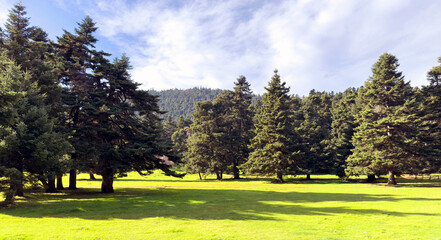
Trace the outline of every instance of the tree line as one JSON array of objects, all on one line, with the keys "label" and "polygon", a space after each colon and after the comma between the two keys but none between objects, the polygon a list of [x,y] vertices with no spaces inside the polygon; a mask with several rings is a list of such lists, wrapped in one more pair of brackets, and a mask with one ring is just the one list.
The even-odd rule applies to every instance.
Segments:
[{"label": "tree line", "polygon": [[139,88],[139,84],[131,80],[129,59],[125,55],[109,60],[111,55],[96,48],[96,26],[91,18],[85,17],[72,32],[66,31],[53,42],[41,28],[30,25],[24,6],[16,4],[10,11],[5,27],[0,32],[0,176],[9,186],[5,199],[12,200],[15,195],[23,195],[23,185],[40,181],[47,193],[63,189],[62,175],[69,174],[69,189],[76,189],[76,177],[79,171],[102,175],[101,192],[113,192],[113,180],[115,176],[123,176],[130,171],[147,174],[158,168],[168,175],[179,177],[184,176],[172,170],[172,163],[181,164],[181,158],[186,172],[202,175],[214,173],[220,180],[226,172],[238,179],[242,173],[255,175],[276,176],[276,181],[282,182],[285,175],[301,174],[333,173],[341,177],[368,175],[370,179],[381,174],[389,174],[389,184],[395,184],[395,176],[407,173],[412,174],[438,172],[440,168],[440,96],[441,66],[434,67],[428,74],[429,85],[413,89],[397,69],[399,60],[387,53],[382,55],[372,68],[372,75],[361,88],[351,88],[342,93],[332,93],[313,91],[306,97],[292,96],[276,70],[261,100],[252,94],[251,87],[244,76],[239,76],[232,91],[223,91],[212,100],[197,103],[191,120],[181,115],[177,121],[170,114],[164,123],[161,118],[165,112],[159,108],[159,97]]},{"label": "tree line", "polygon": [[138,84],[131,79],[129,72],[131,66],[126,55],[109,60],[111,55],[95,48],[97,40],[94,35],[97,29],[92,19],[86,16],[72,32],[66,31],[54,41],[49,40],[46,33],[39,27],[31,26],[24,7],[19,3],[11,9],[5,27],[0,32],[0,177],[5,177],[10,186],[6,195],[9,200],[15,195],[23,195],[23,187],[25,183],[40,182],[48,193],[63,189],[62,175],[70,173],[69,189],[76,189],[76,176],[79,171],[95,173],[102,176],[101,192],[113,192],[113,178],[134,170],[142,174],[147,174],[156,169],[160,169],[170,175],[181,176],[171,170],[169,165],[163,161],[164,156],[174,159],[170,152],[172,146],[161,140],[161,120],[159,115],[163,113],[158,106],[158,97],[140,89]]},{"label": "tree line", "polygon": [[224,173],[233,174],[235,179],[239,178],[239,172],[252,175],[275,176],[277,182],[283,182],[283,176],[288,175],[306,174],[308,180],[311,174],[334,174],[342,178],[363,175],[368,176],[368,181],[373,181],[376,176],[388,174],[388,184],[396,184],[395,177],[404,174],[421,174],[439,172],[441,165],[440,157],[441,107],[441,65],[433,67],[427,74],[429,85],[418,88],[412,88],[398,69],[398,58],[388,53],[382,54],[372,68],[372,74],[362,87],[348,89],[341,93],[320,92],[313,90],[305,98],[289,94],[289,89],[276,70],[261,100],[252,103],[250,85],[244,76],[238,77],[233,91],[224,91],[213,100],[197,103],[192,123],[185,125],[182,117],[178,126],[169,118],[164,124],[165,128],[177,154],[183,158],[185,170],[190,173],[198,173],[201,179],[203,174],[214,174],[221,180]]}]

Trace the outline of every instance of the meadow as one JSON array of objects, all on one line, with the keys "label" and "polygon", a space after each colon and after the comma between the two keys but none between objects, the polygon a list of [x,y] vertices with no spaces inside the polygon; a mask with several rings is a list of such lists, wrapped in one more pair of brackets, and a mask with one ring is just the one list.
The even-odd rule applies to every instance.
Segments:
[{"label": "meadow", "polygon": [[398,179],[399,185],[391,188],[383,183],[368,184],[364,183],[348,183],[331,176],[312,176],[316,180],[307,181],[301,176],[288,178],[289,183],[275,184],[264,178],[251,178],[239,180],[210,180],[200,181],[196,175],[189,175],[181,179],[164,176],[158,172],[144,178],[132,172],[128,177],[118,179],[114,182],[115,194],[99,194],[100,180],[92,181],[85,175],[80,175],[78,183],[79,189],[74,191],[66,190],[59,193],[47,194],[37,191],[28,191],[25,198],[19,198],[13,207],[0,210],[0,239],[441,239],[441,180],[416,180]]}]

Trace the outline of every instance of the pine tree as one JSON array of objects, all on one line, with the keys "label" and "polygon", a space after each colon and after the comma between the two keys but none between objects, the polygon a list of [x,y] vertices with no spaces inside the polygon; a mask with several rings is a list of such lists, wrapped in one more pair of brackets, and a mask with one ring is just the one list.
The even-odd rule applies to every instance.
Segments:
[{"label": "pine tree", "polygon": [[[23,113],[21,120],[24,120],[31,115],[31,110],[42,116],[34,116],[47,119],[39,123],[44,124],[48,124],[46,127],[33,125],[34,128],[45,128],[40,130],[54,133],[60,131],[60,126],[58,121],[59,111],[61,105],[60,96],[61,89],[58,84],[58,80],[55,73],[56,69],[53,57],[54,52],[45,32],[41,29],[34,26],[30,26],[29,19],[26,15],[25,7],[18,3],[10,10],[9,17],[5,25],[5,30],[2,34],[2,41],[0,41],[0,47],[7,58],[11,60],[18,66],[21,71],[25,71],[29,79],[29,83],[36,83],[35,88],[28,88],[22,91],[27,92],[27,98],[21,98],[22,104],[16,110]],[[47,180],[40,173],[40,177],[44,185]],[[47,191],[54,191],[51,186],[45,185]],[[60,140],[60,146],[66,146],[64,140]],[[63,171],[60,167],[58,174],[62,174]],[[52,174],[49,180],[52,185]],[[29,109],[21,109],[26,105]],[[27,136],[30,137],[38,137],[36,136]],[[35,168],[34,172],[38,172]]]},{"label": "pine tree", "polygon": [[113,192],[113,180],[116,175],[122,176],[128,171],[135,170],[141,174],[149,174],[154,169],[160,169],[169,175],[182,176],[170,170],[169,160],[174,161],[178,160],[171,153],[171,144],[167,144],[161,137],[162,129],[158,114],[163,114],[158,107],[158,97],[138,89],[139,84],[132,81],[129,71],[131,67],[128,58],[124,55],[111,62],[106,58],[109,54],[96,50],[94,45],[97,41],[93,34],[97,29],[92,19],[86,17],[79,25],[74,34],[67,32],[58,40],[58,55],[63,61],[64,70],[60,75],[61,80],[66,86],[63,96],[63,102],[66,109],[66,128],[72,136],[71,141],[76,151],[73,157],[73,164],[75,168],[71,170],[72,182],[76,182],[74,178],[77,169],[88,171],[92,168],[94,172],[102,175],[102,182],[101,191],[105,193]]},{"label": "pine tree", "polygon": [[414,124],[415,118],[410,109],[412,101],[413,95],[412,89],[407,81],[405,82],[401,72],[396,71],[399,65],[396,57],[385,52],[372,67],[373,74],[365,83],[365,89],[362,95],[363,108],[356,116],[356,122],[359,126],[355,130],[353,141],[354,148],[352,155],[348,157],[346,173],[349,175],[370,174],[376,174],[389,173],[388,184],[396,184],[395,175],[403,173],[412,165],[412,161],[415,161],[414,155],[415,153],[414,148],[417,143],[415,139],[416,134]]},{"label": "pine tree", "polygon": [[[424,159],[415,173],[424,173],[439,172],[441,168],[441,108],[440,104],[441,100],[441,65],[434,67],[428,72],[427,77],[429,82],[429,86],[424,86],[419,93],[420,97],[420,102],[418,116],[420,120],[420,131],[419,138],[421,142],[420,156]],[[438,61],[441,64],[441,56]]]},{"label": "pine tree", "polygon": [[173,143],[173,150],[179,157],[183,158],[184,154],[187,150],[187,140],[190,135],[190,127],[191,121],[188,121],[184,120],[183,116],[180,116],[176,125],[176,130],[173,134],[171,138]]},{"label": "pine tree", "polygon": [[[44,95],[41,94],[36,82],[32,82],[30,75],[22,72],[16,64],[2,55],[0,61],[0,75],[1,97],[0,101],[2,105],[0,117],[0,164],[8,168],[16,168],[22,175],[21,180],[23,180],[23,173],[26,172],[33,175],[41,181],[47,192],[55,192],[55,175],[65,170],[66,164],[63,157],[69,150],[69,146],[68,142],[64,140],[64,136],[54,130],[54,123],[49,117],[46,105],[44,103]],[[23,195],[23,181],[14,186],[18,195]]]},{"label": "pine tree", "polygon": [[275,70],[271,81],[266,89],[268,91],[263,95],[260,110],[256,115],[255,130],[255,136],[251,141],[250,146],[252,150],[246,163],[241,166],[243,170],[250,174],[254,174],[269,175],[276,174],[277,181],[283,182],[283,175],[291,173],[295,171],[296,165],[295,160],[295,155],[300,153],[293,148],[291,140],[293,139],[292,134],[290,106],[289,88],[285,86],[285,82],[282,83],[277,70]]},{"label": "pine tree", "polygon": [[252,135],[253,121],[252,123],[253,115],[250,107],[251,107],[252,92],[249,84],[244,76],[240,76],[235,83],[234,91],[231,97],[231,108],[226,110],[226,114],[231,124],[228,129],[232,131],[227,135],[230,136],[229,142],[231,146],[231,155],[232,168],[234,179],[239,179],[239,171],[238,166],[246,162],[248,158],[249,152],[248,146]]},{"label": "pine tree", "polygon": [[331,96],[325,92],[319,92],[312,90],[308,96],[302,100],[302,105],[301,109],[303,116],[303,120],[300,125],[299,130],[302,140],[303,147],[306,154],[302,159],[301,168],[302,172],[307,173],[307,179],[310,179],[310,174],[317,173],[330,173],[333,165],[332,160],[331,129],[332,122],[331,109],[332,105]]},{"label": "pine tree", "polygon": [[356,99],[357,95],[357,89],[349,88],[342,93],[334,96],[332,106],[332,122],[331,141],[333,153],[333,170],[336,175],[343,178],[345,174],[344,170],[346,167],[346,160],[352,152],[350,151],[353,149],[352,138],[354,134],[354,130],[356,126],[354,117],[357,111]]},{"label": "pine tree", "polygon": [[[195,112],[193,116],[193,122],[191,126],[191,135],[187,141],[188,150],[184,153],[185,163],[185,170],[190,173],[198,173],[200,178],[202,179],[201,174],[209,173],[215,171],[211,167],[210,163],[215,156],[215,152],[214,132],[215,125],[213,109],[213,103],[210,101],[197,103]],[[218,177],[220,176],[218,172]]]}]

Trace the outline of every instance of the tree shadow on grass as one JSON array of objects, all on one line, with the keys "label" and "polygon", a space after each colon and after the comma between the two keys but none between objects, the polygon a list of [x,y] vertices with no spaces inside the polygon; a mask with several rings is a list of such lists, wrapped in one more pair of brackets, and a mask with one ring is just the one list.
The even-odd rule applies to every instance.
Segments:
[{"label": "tree shadow on grass", "polygon": [[[224,219],[237,220],[281,220],[279,214],[290,215],[333,215],[337,214],[372,215],[388,215],[404,217],[410,215],[437,216],[441,214],[401,212],[376,209],[357,209],[341,205],[352,202],[397,201],[405,200],[424,201],[439,201],[440,199],[414,198],[398,198],[388,195],[381,195],[338,193],[294,192],[259,191],[255,190],[207,189],[175,189],[171,188],[161,189],[139,189],[118,189],[118,193],[109,195],[93,193],[91,189],[84,190],[80,193],[73,194],[31,195],[26,203],[19,203],[18,207],[3,211],[3,214],[27,218],[40,218],[44,217],[65,218],[76,218],[94,220],[127,219],[138,219],[158,217],[181,219],[208,220],[220,220]],[[332,202],[329,207],[311,207],[306,204],[318,202]]]}]

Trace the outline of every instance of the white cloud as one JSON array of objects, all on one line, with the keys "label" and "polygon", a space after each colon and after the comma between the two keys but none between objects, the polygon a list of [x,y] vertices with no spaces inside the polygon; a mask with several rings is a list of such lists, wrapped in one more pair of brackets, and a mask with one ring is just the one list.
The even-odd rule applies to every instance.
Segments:
[{"label": "white cloud", "polygon": [[11,1],[5,0],[0,0],[0,23],[2,28],[8,17],[9,11],[10,8],[11,10],[12,5]]},{"label": "white cloud", "polygon": [[231,88],[236,77],[242,74],[248,78],[255,92],[261,93],[271,77],[273,69],[278,68],[283,80],[287,82],[293,93],[306,94],[312,89],[341,91],[348,87],[360,87],[369,76],[371,67],[381,54],[387,51],[397,56],[402,64],[400,69],[414,85],[425,84],[425,74],[434,65],[441,52],[439,41],[441,37],[441,14],[437,14],[441,6],[441,1],[381,0],[331,0],[327,1],[297,0],[265,1],[204,1],[200,0],[184,1],[127,1],[120,0],[92,2],[83,0],[77,0],[79,5],[98,22],[101,34],[110,39],[131,57],[134,65],[133,78],[142,83],[144,88],[164,89],[169,88],[186,88],[196,86]]}]

